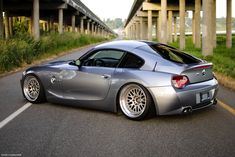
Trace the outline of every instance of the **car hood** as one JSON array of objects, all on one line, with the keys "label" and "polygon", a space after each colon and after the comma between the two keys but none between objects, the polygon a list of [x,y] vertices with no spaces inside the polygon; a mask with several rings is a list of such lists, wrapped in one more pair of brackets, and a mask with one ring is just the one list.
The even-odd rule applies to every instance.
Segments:
[{"label": "car hood", "polygon": [[41,66],[44,66],[57,68],[64,67],[70,65],[70,66],[72,65],[68,64],[72,62],[72,60],[67,60],[69,61],[56,61],[48,63],[44,65]]},{"label": "car hood", "polygon": [[52,69],[65,70],[67,69],[72,70],[77,70],[78,68],[78,66],[71,64],[69,64],[73,61],[72,60],[69,60],[65,61],[56,61],[40,65],[31,67],[26,70],[27,71],[39,71]]}]

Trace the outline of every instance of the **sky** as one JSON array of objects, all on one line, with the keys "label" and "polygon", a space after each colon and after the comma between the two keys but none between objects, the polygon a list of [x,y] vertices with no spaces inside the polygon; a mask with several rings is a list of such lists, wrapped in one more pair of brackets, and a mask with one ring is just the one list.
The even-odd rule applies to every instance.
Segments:
[{"label": "sky", "polygon": [[[135,0],[81,0],[84,4],[98,16],[101,20],[109,18],[112,19],[119,18],[126,19],[129,14],[131,8],[134,1]],[[226,0],[217,0],[217,17],[226,17]],[[233,0],[232,3],[232,16],[235,17],[235,0]]]}]

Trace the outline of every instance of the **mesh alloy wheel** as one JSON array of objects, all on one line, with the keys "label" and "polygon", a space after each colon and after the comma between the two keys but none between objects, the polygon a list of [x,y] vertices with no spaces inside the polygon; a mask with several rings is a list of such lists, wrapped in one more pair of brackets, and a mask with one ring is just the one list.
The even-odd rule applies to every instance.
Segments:
[{"label": "mesh alloy wheel", "polygon": [[26,99],[31,102],[34,103],[38,103],[43,101],[45,97],[44,96],[43,88],[40,82],[37,77],[36,77],[33,75],[29,75],[25,77],[23,84],[23,93]]},{"label": "mesh alloy wheel", "polygon": [[119,99],[119,104],[122,111],[128,118],[133,119],[139,120],[144,118],[149,111],[149,110],[151,103],[151,98],[147,90],[140,86],[136,84],[130,84],[128,85],[127,85],[121,89]]}]

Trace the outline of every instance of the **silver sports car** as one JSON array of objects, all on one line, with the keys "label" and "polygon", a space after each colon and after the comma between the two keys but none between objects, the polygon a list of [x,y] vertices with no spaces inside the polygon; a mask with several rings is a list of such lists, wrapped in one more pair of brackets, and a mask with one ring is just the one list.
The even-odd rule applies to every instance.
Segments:
[{"label": "silver sports car", "polygon": [[124,115],[131,119],[138,120],[142,119],[148,115],[152,110],[158,115],[165,115],[187,113],[216,104],[216,95],[218,88],[218,83],[212,71],[212,64],[180,51],[177,49],[164,44],[145,41],[114,41],[99,45],[90,50],[77,60],[63,61],[54,62],[44,65],[32,67],[23,72],[21,82],[23,95],[29,102],[38,103],[46,101],[65,104],[76,105],[82,107],[97,109],[114,112],[117,112],[119,108]]}]

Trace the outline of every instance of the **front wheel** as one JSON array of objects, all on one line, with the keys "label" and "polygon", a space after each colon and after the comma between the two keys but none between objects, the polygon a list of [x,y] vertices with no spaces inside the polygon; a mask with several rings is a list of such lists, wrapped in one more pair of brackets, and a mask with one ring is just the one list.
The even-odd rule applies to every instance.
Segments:
[{"label": "front wheel", "polygon": [[150,95],[148,91],[143,87],[139,86],[141,85],[133,84],[128,84],[121,89],[119,97],[119,104],[121,109],[125,116],[129,118],[129,119],[138,120],[144,119],[147,115],[148,114],[152,104],[152,100]]},{"label": "front wheel", "polygon": [[24,78],[23,85],[23,93],[25,97],[29,102],[36,103],[40,103],[44,101],[45,99],[45,97],[43,87],[40,81],[36,76],[32,75],[28,75]]}]

